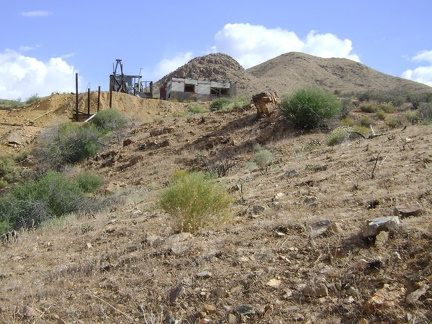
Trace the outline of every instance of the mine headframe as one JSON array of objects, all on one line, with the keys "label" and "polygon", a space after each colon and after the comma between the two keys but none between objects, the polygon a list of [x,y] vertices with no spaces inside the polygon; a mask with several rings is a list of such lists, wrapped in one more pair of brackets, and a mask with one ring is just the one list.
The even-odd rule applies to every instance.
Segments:
[{"label": "mine headframe", "polygon": [[121,59],[116,59],[115,66],[113,63],[113,72],[110,76],[110,91],[120,92],[125,93],[131,94],[143,98],[153,98],[153,81],[142,81],[141,70],[139,75],[125,75],[123,71],[123,64]]}]

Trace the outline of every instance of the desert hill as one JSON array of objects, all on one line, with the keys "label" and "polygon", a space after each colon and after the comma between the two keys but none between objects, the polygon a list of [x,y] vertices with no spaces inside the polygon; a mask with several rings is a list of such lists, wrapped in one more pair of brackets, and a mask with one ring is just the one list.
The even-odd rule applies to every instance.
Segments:
[{"label": "desert hill", "polygon": [[419,83],[385,74],[348,59],[334,58],[322,58],[302,53],[290,52],[269,60],[246,70],[234,59],[226,54],[218,53],[195,58],[164,77],[156,83],[163,84],[172,77],[226,81],[237,82],[237,95],[249,97],[261,91],[277,92],[280,96],[306,86],[317,86],[332,91],[336,91],[340,93],[357,94],[372,90],[379,90],[402,89],[408,92],[431,91],[430,87]]},{"label": "desert hill", "polygon": [[[319,129],[308,131],[295,129],[280,113],[257,119],[256,109],[247,106],[230,112],[213,112],[208,109],[209,103],[183,103],[144,99],[116,92],[112,105],[131,120],[123,131],[108,137],[109,142],[98,156],[66,169],[71,176],[84,171],[99,175],[106,183],[97,195],[110,203],[109,208],[91,213],[73,214],[46,223],[40,227],[19,231],[19,240],[0,244],[0,323],[230,323],[425,323],[431,323],[432,239],[431,125],[415,124],[408,117],[412,111],[409,105],[397,107],[383,118],[355,107],[347,116],[356,123],[368,118],[378,137],[361,137],[333,146],[326,145],[331,130]],[[233,200],[230,220],[194,233],[178,233],[171,216],[161,210],[158,203],[160,194],[167,186],[172,175],[185,170],[223,171],[217,181],[226,188]],[[74,107],[74,95],[59,95],[43,98],[28,108],[0,111],[1,147],[0,156],[28,153],[39,132],[52,125],[71,120]],[[270,77],[262,68],[252,70],[255,76],[223,56],[231,72],[218,72],[220,76],[248,75],[254,82]],[[378,235],[364,236],[364,228],[368,220],[392,216],[399,220],[379,230]],[[252,163],[260,150],[269,150],[273,159],[268,169],[255,169]],[[86,94],[80,96],[80,110],[85,111]],[[202,62],[201,70],[197,68],[195,77],[210,67]],[[7,142],[13,131],[21,142]],[[92,94],[92,113],[95,112],[97,94]],[[26,160],[26,173],[32,166],[31,154]],[[390,127],[385,120],[397,119],[399,124]],[[108,94],[104,92],[102,108],[107,108]],[[360,75],[368,71],[358,66]],[[256,84],[258,91],[268,90]]]}]

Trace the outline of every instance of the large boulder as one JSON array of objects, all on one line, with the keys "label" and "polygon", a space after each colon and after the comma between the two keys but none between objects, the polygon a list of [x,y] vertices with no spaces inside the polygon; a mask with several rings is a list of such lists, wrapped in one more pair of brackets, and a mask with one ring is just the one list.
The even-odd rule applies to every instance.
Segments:
[{"label": "large boulder", "polygon": [[276,94],[274,94],[266,92],[262,92],[252,96],[252,101],[257,110],[257,113],[259,117],[267,117],[274,113],[275,110],[279,103],[279,99]]}]

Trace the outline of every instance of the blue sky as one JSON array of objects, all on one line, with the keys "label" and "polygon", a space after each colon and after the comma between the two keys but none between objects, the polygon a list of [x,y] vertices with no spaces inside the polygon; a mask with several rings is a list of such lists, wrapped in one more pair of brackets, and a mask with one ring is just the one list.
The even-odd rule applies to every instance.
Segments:
[{"label": "blue sky", "polygon": [[167,0],[163,2],[138,0],[121,1],[79,0],[26,0],[12,1],[0,0],[2,10],[0,48],[0,98],[24,100],[32,95],[47,96],[54,92],[75,92],[75,72],[79,73],[79,91],[96,90],[99,85],[103,91],[108,90],[109,75],[117,58],[123,59],[125,74],[142,74],[144,80],[158,81],[162,77],[195,57],[215,52],[221,52],[230,55],[246,68],[253,66],[287,52],[296,51],[323,57],[345,57],[362,63],[383,73],[418,81],[432,86],[432,0],[403,1],[399,0],[322,1],[304,0],[300,1],[280,0],[221,0],[215,1],[191,0],[187,1]]}]

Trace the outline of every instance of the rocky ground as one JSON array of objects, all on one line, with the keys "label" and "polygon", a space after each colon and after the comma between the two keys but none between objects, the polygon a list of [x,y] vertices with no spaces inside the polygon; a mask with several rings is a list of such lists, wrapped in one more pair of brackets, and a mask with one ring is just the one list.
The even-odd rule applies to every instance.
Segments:
[{"label": "rocky ground", "polygon": [[[75,167],[70,172],[91,171],[104,177],[107,183],[100,193],[116,202],[110,210],[89,215],[74,215],[34,230],[20,232],[18,241],[0,246],[0,321],[6,323],[286,323],[293,322],[316,323],[428,323],[432,321],[430,283],[432,279],[431,246],[432,239],[430,218],[432,206],[431,151],[432,126],[406,124],[393,129],[377,118],[372,125],[379,136],[368,139],[361,138],[332,147],[325,145],[329,130],[297,131],[279,115],[258,119],[255,110],[250,108],[228,113],[205,112],[198,114],[187,113],[189,104],[145,100],[117,93],[115,106],[131,119],[128,129],[112,138],[111,145],[95,158]],[[219,180],[234,198],[231,221],[212,228],[204,228],[196,234],[175,232],[172,218],[157,207],[158,196],[175,170],[225,170]],[[20,143],[2,146],[2,155],[28,150],[40,129],[70,118],[70,101],[60,95],[48,98],[25,110],[2,112],[2,140],[5,144],[11,132],[21,131]],[[256,154],[257,144],[273,153],[273,162],[267,170],[252,170],[249,163]],[[383,227],[368,226],[368,221],[382,217]],[[349,115],[355,120],[363,114],[355,110]],[[394,112],[394,117],[403,116],[403,107]]]}]

